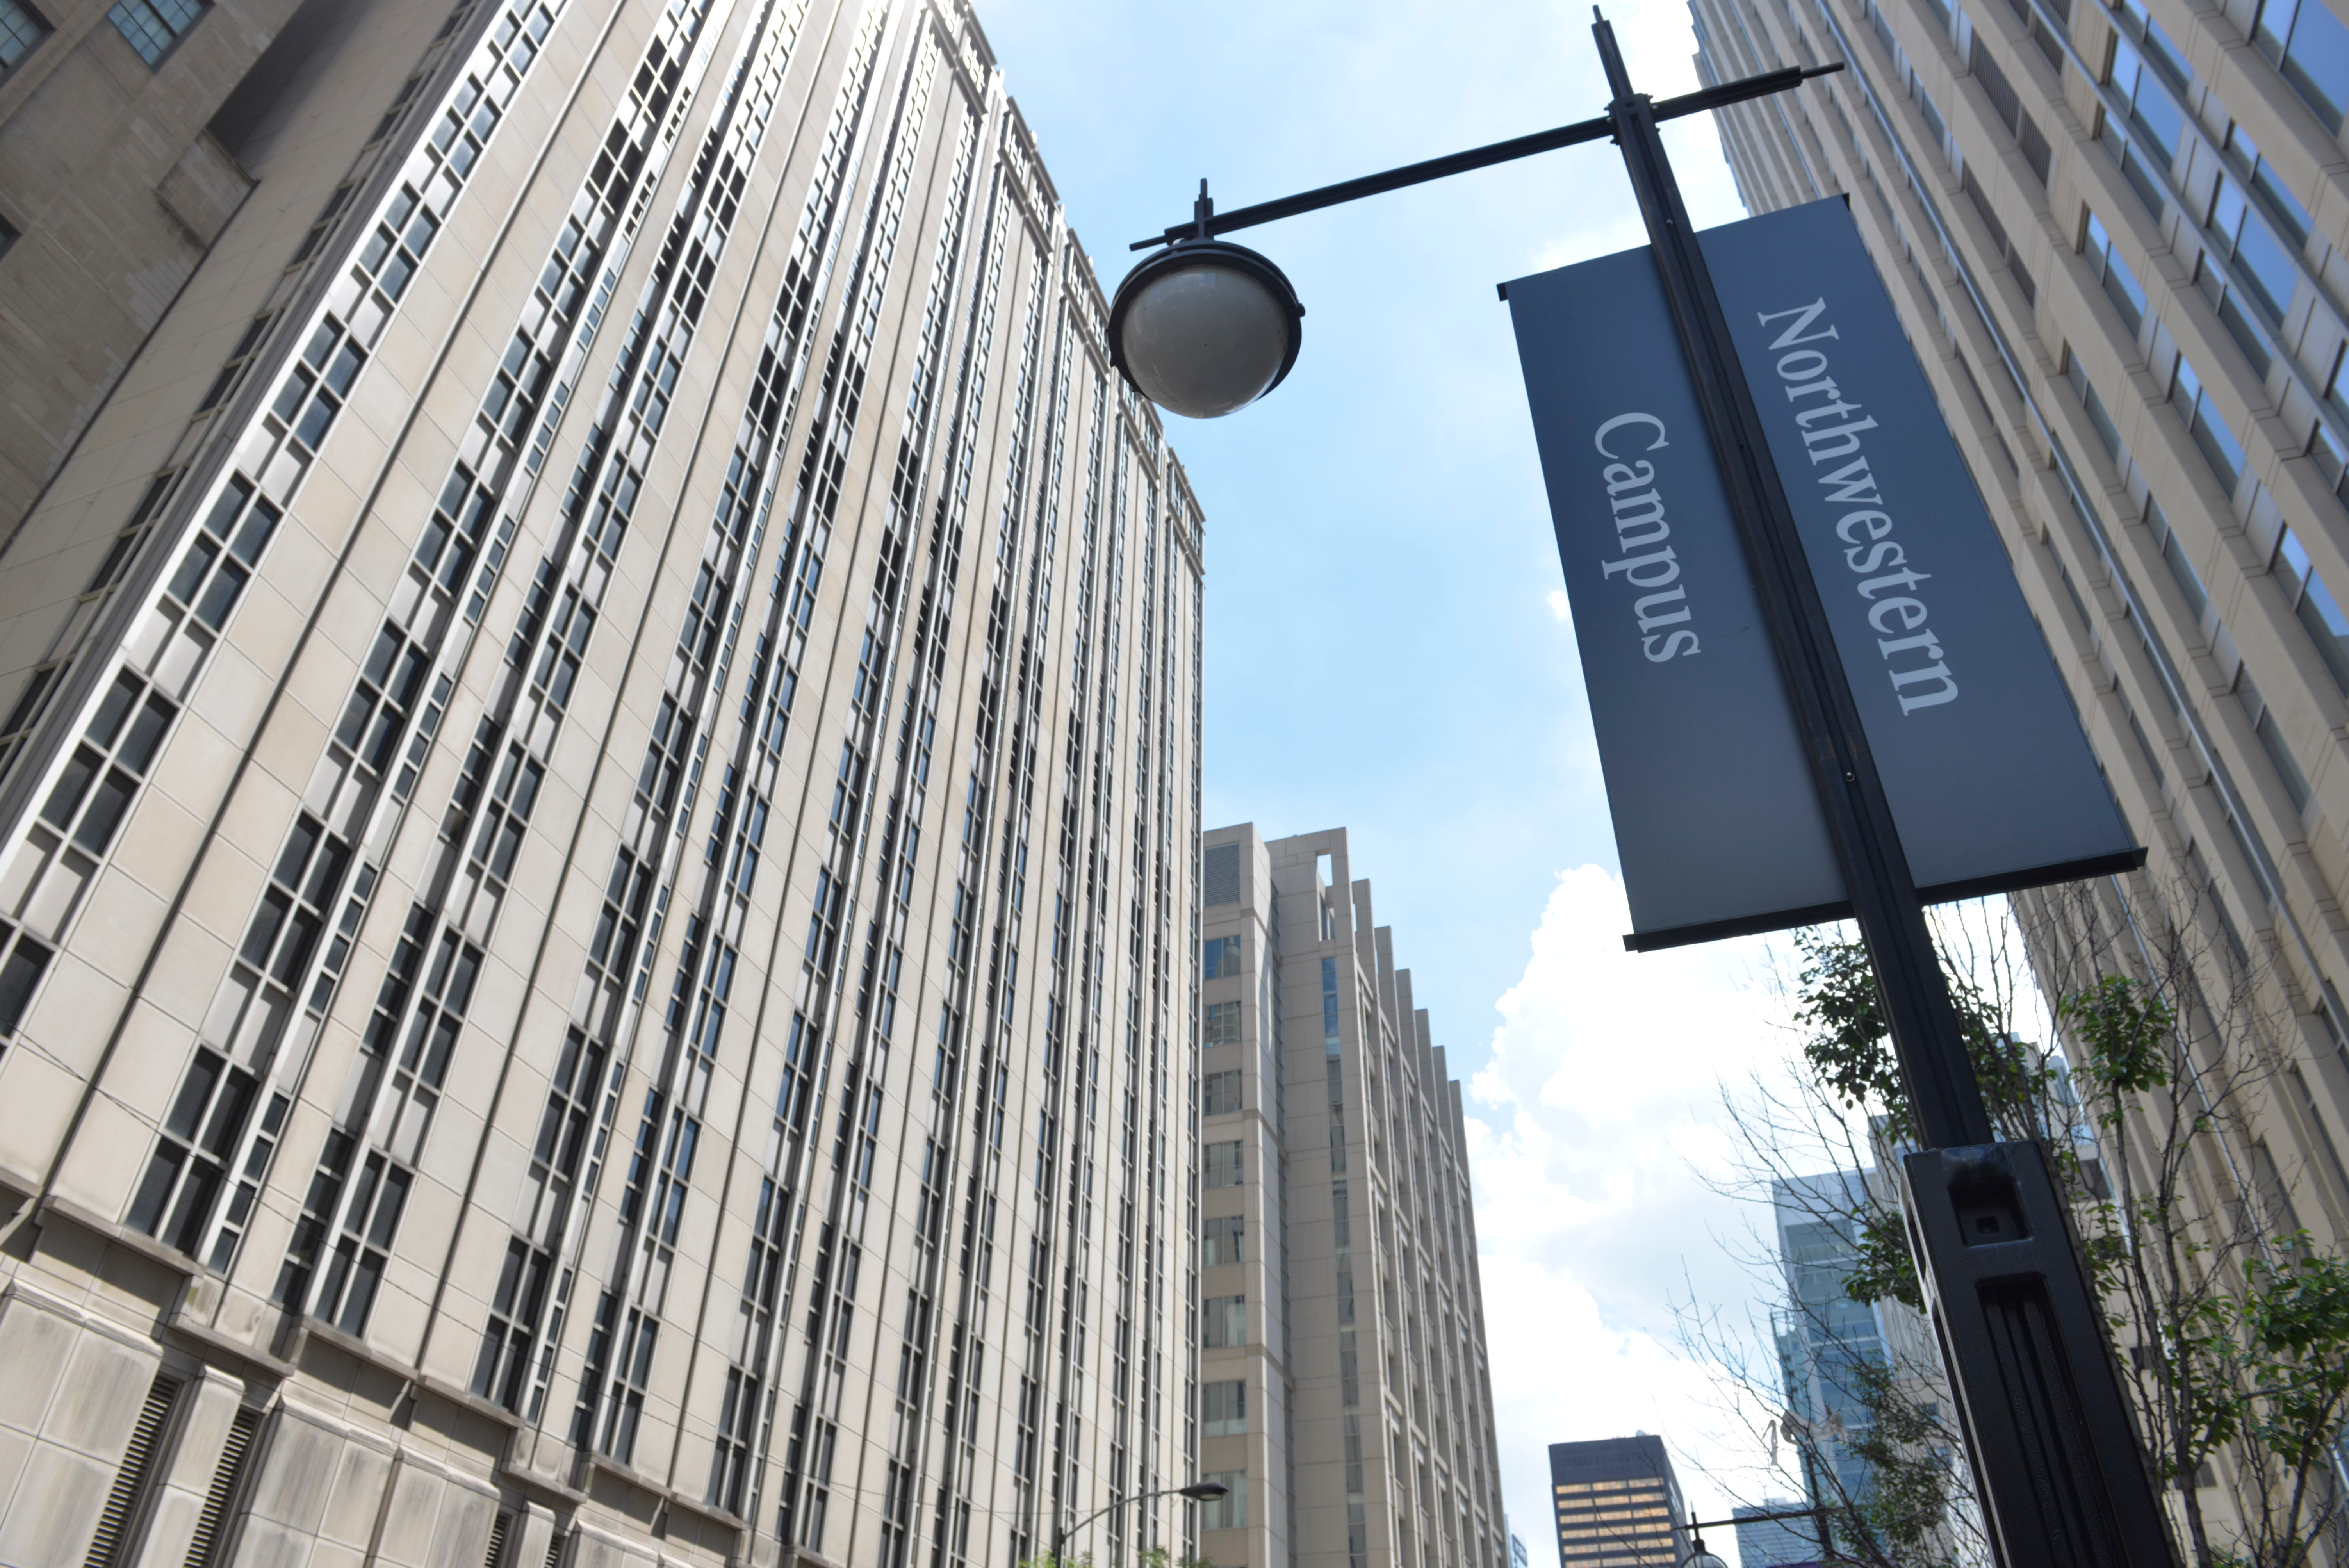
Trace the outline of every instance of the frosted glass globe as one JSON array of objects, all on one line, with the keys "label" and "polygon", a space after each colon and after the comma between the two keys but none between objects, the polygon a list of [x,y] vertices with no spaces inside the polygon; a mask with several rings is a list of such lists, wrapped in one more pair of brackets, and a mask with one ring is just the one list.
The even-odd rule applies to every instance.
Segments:
[{"label": "frosted glass globe", "polygon": [[1237,267],[1206,260],[1145,279],[1123,313],[1121,340],[1124,370],[1148,398],[1169,412],[1193,418],[1218,418],[1253,402],[1272,386],[1293,357],[1298,313],[1264,282]]}]

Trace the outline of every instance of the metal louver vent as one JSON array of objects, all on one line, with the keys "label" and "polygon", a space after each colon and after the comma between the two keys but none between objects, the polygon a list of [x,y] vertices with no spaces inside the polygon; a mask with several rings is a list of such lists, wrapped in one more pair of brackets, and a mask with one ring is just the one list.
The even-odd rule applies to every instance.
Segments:
[{"label": "metal louver vent", "polygon": [[543,1568],[560,1568],[566,1532],[558,1527],[552,1535]]},{"label": "metal louver vent", "polygon": [[159,1373],[152,1380],[85,1559],[85,1568],[112,1568],[129,1554],[125,1551],[126,1539],[146,1494],[155,1455],[182,1384],[181,1380]]},{"label": "metal louver vent", "polygon": [[240,1408],[234,1416],[191,1540],[184,1568],[214,1568],[254,1436],[261,1420],[261,1412],[249,1407]]},{"label": "metal louver vent", "polygon": [[1241,845],[1236,843],[1207,848],[1203,855],[1203,903],[1209,906],[1237,902],[1241,896],[1239,859]]},{"label": "metal louver vent", "polygon": [[505,1548],[512,1520],[511,1514],[502,1510],[495,1514],[483,1561],[483,1568],[502,1568]]}]

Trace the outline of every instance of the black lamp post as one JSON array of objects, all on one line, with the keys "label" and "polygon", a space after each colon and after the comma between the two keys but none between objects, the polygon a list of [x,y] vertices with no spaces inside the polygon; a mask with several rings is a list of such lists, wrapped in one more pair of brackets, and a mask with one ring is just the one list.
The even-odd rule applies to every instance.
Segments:
[{"label": "black lamp post", "polygon": [[1208,1501],[1222,1498],[1229,1492],[1229,1487],[1222,1482],[1207,1481],[1155,1491],[1123,1498],[1115,1498],[1072,1525],[1064,1527],[1056,1520],[1051,1550],[1052,1568],[1065,1568],[1063,1555],[1067,1540],[1106,1513],[1128,1504],[1164,1496],[1179,1496],[1197,1501]]},{"label": "black lamp post", "polygon": [[2051,1171],[2036,1144],[1997,1142],[1889,808],[1766,437],[1657,129],[1660,121],[1787,89],[1842,65],[1784,69],[1656,103],[1633,90],[1609,23],[1593,26],[1613,98],[1603,117],[1219,214],[1202,188],[1192,218],[1132,248],[1167,247],[1134,268],[1118,289],[1111,318],[1112,359],[1144,395],[1175,413],[1211,418],[1245,407],[1279,383],[1299,353],[1302,308],[1279,270],[1260,255],[1216,240],[1221,233],[1605,136],[1620,148],[1847,888],[1870,961],[1923,1150],[1905,1161],[1912,1242],[1965,1429],[1992,1540],[2002,1568],[2155,1568],[2176,1560]]}]

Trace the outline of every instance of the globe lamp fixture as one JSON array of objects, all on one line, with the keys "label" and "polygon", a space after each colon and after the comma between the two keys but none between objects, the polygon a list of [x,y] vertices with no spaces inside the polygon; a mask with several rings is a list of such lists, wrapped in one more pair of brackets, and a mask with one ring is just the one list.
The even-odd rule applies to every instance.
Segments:
[{"label": "globe lamp fixture", "polygon": [[1206,222],[1213,211],[1203,180],[1196,233],[1173,241],[1135,266],[1119,285],[1112,305],[1108,328],[1112,363],[1149,400],[1171,413],[1192,418],[1219,418],[1257,400],[1284,379],[1299,356],[1304,310],[1282,271],[1257,252],[1208,237]]}]

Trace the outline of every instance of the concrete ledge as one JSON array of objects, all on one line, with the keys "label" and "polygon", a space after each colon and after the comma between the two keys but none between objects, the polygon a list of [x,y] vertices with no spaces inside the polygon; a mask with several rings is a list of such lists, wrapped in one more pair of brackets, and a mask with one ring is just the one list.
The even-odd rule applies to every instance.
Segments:
[{"label": "concrete ledge", "polygon": [[68,1199],[53,1193],[40,1202],[31,1221],[37,1227],[45,1227],[54,1215],[182,1276],[194,1277],[205,1272],[196,1260],[173,1247],[100,1216]]}]

